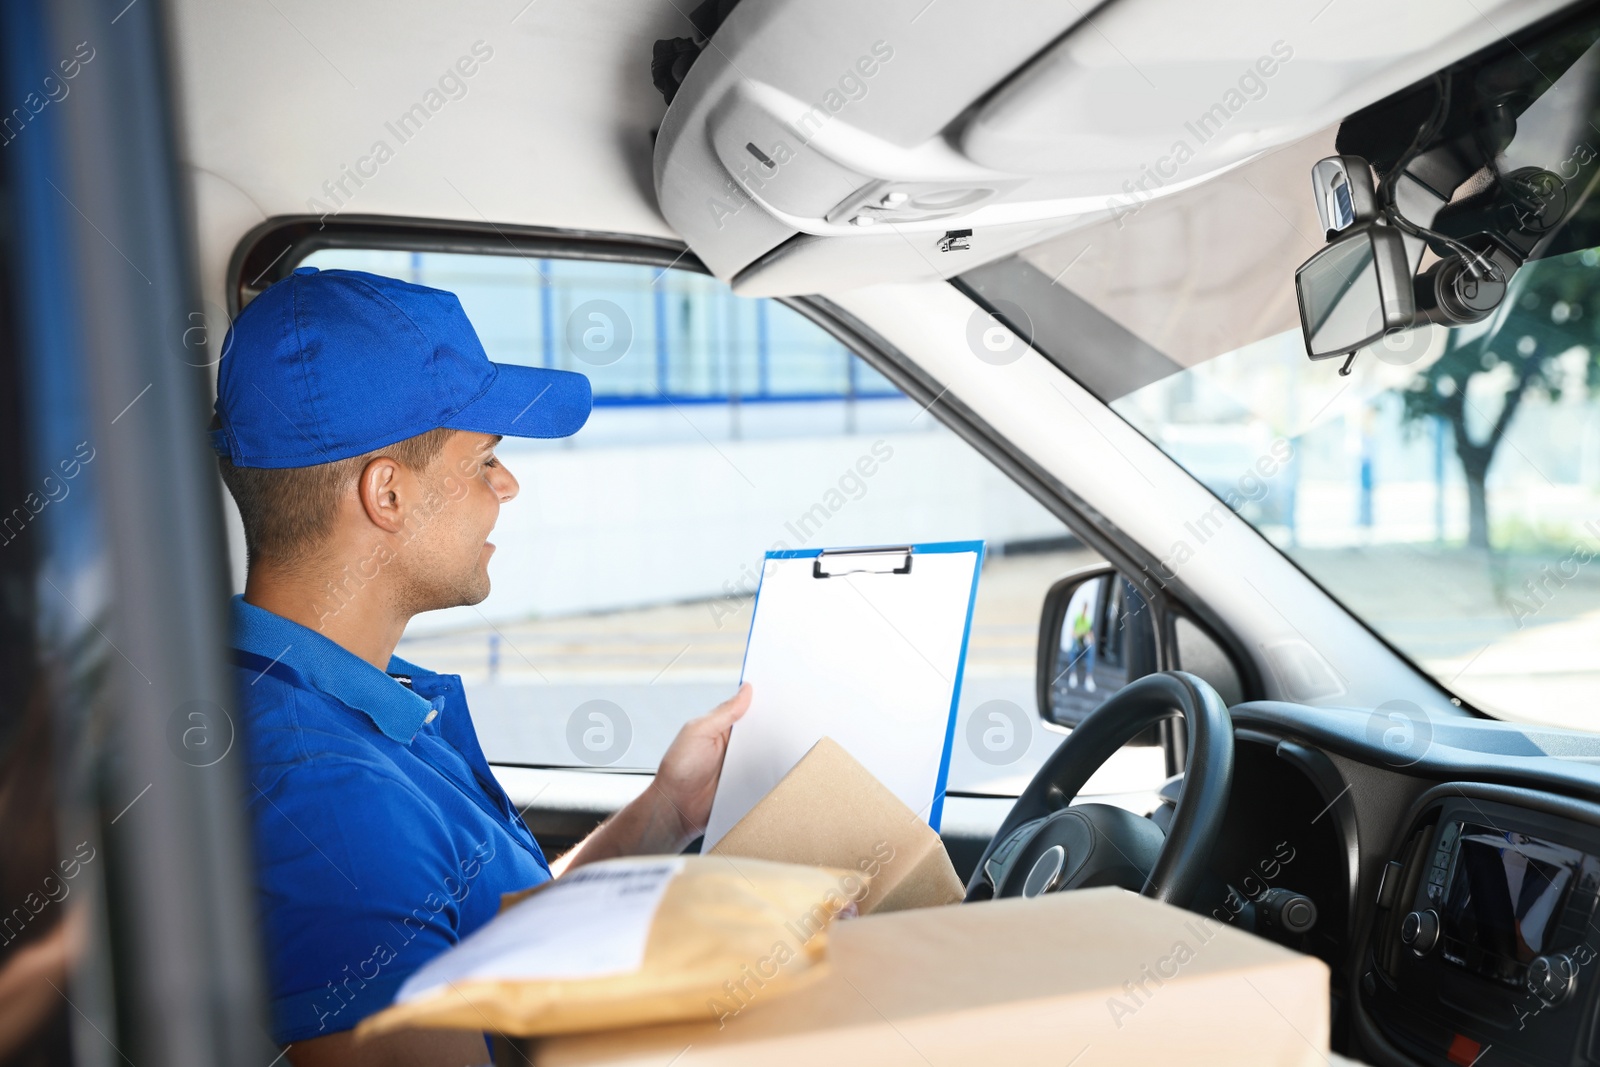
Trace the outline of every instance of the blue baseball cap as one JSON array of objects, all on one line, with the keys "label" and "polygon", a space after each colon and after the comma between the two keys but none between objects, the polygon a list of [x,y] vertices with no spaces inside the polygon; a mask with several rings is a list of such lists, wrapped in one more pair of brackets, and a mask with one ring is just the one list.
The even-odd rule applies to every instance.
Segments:
[{"label": "blue baseball cap", "polygon": [[455,294],[359,271],[300,268],[256,297],[236,318],[224,343],[216,404],[219,427],[210,431],[213,447],[236,466],[279,469],[311,466],[356,456],[441,427],[519,437],[554,438],[571,435],[584,425],[593,404],[590,382],[580,373],[490,362]]}]

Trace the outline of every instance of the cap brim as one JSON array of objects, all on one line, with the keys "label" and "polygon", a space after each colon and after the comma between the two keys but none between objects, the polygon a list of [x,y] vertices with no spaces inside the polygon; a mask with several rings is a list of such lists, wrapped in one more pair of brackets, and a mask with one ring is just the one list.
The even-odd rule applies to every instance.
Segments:
[{"label": "cap brim", "polygon": [[446,428],[507,436],[535,438],[559,438],[574,435],[585,423],[592,408],[592,391],[588,377],[574,372],[496,363],[496,378],[485,391],[443,424]]}]

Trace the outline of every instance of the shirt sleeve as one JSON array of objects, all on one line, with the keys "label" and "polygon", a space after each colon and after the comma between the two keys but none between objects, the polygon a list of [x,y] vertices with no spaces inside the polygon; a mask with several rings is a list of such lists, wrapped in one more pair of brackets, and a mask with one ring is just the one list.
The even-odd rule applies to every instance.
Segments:
[{"label": "shirt sleeve", "polygon": [[423,963],[460,940],[462,899],[475,859],[458,855],[438,814],[406,780],[368,761],[320,759],[293,766],[267,788],[251,787],[251,811],[256,832],[261,918],[270,975],[273,1038],[281,1045],[346,1030],[390,1004],[401,983]]}]

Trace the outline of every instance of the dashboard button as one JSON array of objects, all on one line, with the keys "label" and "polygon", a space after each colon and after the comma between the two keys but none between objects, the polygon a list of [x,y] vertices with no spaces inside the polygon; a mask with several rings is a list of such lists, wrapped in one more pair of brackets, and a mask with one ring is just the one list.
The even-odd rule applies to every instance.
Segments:
[{"label": "dashboard button", "polygon": [[1400,924],[1400,940],[1419,956],[1425,955],[1433,949],[1439,938],[1439,918],[1436,912],[1430,909],[1408,913]]},{"label": "dashboard button", "polygon": [[1537,956],[1529,965],[1525,980],[1527,990],[1555,1008],[1571,1000],[1576,991],[1578,966],[1566,952]]}]

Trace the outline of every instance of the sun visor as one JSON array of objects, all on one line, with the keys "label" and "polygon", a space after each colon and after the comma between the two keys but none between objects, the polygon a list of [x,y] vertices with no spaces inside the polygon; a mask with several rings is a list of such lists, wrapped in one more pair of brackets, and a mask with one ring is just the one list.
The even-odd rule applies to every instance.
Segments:
[{"label": "sun visor", "polygon": [[1293,142],[1564,6],[1559,0],[1415,0],[1338,0],[1319,12],[1270,0],[1121,0],[1104,4],[1040,4],[1033,0],[853,0],[743,0],[705,44],[670,105],[656,141],[653,177],[663,215],[714,273],[745,295],[796,295],[876,283],[947,278],[1070,228],[1136,210],[1150,199],[1188,188],[1264,152]]}]

